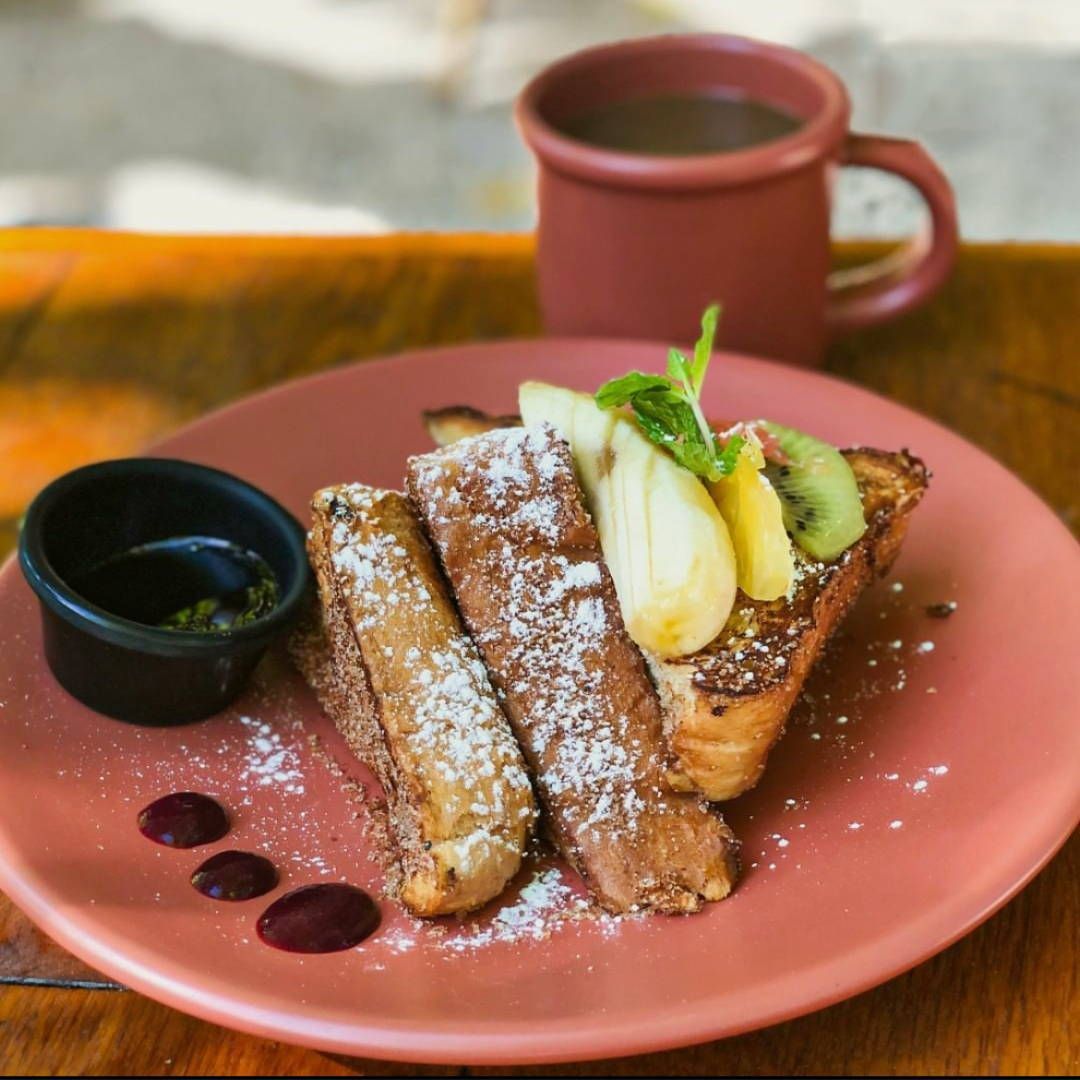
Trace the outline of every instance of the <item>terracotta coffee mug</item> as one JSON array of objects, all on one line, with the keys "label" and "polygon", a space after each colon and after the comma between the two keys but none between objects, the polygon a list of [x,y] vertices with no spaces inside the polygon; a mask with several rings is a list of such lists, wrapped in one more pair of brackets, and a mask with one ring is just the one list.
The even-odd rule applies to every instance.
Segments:
[{"label": "terracotta coffee mug", "polygon": [[[848,132],[850,102],[840,78],[815,60],[789,48],[733,36],[704,34],[639,39],[582,51],[550,66],[523,89],[516,106],[517,123],[539,162],[539,292],[546,329],[552,334],[642,337],[675,343],[693,338],[703,308],[714,299],[723,303],[720,345],[808,365],[818,363],[830,337],[892,318],[921,303],[942,284],[955,258],[958,224],[952,192],[943,174],[922,147],[911,141]],[[792,133],[738,151],[677,157],[620,152],[589,145],[560,132],[573,115],[632,98],[688,94],[736,95],[782,109],[802,122]],[[901,175],[920,191],[930,210],[929,230],[879,262],[830,274],[830,201],[838,165],[868,166]]]}]

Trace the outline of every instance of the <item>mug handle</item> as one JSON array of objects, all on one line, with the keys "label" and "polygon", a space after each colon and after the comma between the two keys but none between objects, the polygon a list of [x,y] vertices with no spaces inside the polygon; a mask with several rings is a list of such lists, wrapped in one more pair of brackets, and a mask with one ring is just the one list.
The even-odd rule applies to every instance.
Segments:
[{"label": "mug handle", "polygon": [[909,310],[926,300],[945,280],[954,263],[958,245],[958,222],[953,192],[944,174],[922,146],[911,140],[850,133],[841,149],[840,165],[858,165],[891,172],[911,182],[924,197],[930,212],[929,227],[878,261],[835,271],[829,275],[826,325],[831,338],[888,320]]}]

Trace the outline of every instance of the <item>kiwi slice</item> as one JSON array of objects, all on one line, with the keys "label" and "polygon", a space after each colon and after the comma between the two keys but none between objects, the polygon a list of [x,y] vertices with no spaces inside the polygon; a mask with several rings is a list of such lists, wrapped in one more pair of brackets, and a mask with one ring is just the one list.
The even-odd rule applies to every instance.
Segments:
[{"label": "kiwi slice", "polygon": [[863,535],[866,525],[857,483],[852,469],[841,453],[832,446],[802,432],[771,422],[763,422],[761,426],[774,437],[790,464],[766,463],[765,474],[780,498],[784,524],[797,544],[812,557],[825,561],[832,561]]}]

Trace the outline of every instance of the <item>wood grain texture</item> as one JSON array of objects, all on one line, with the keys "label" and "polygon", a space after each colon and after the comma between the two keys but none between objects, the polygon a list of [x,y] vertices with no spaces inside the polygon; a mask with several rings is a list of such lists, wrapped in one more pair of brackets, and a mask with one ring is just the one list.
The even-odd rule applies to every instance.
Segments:
[{"label": "wood grain texture", "polygon": [[[0,983],[18,984],[30,981],[40,985],[114,987],[115,983],[91,968],[56,944],[24,916],[7,898],[0,894]],[[3,1046],[3,1032],[0,1028],[0,1046]],[[0,996],[4,992],[0,986]]]},{"label": "wood grain texture", "polygon": [[[0,232],[0,463],[0,554],[11,545],[18,508],[47,477],[94,457],[126,453],[185,419],[263,386],[340,363],[423,345],[533,335],[539,328],[532,283],[531,237],[410,235],[359,239],[169,238],[44,230]],[[1076,838],[1021,896],[967,939],[886,986],[818,1014],[757,1033],[672,1053],[541,1070],[559,1075],[860,1074],[1067,1074],[1079,1067],[1077,945],[1080,940],[1080,842]],[[825,367],[934,416],[986,449],[1031,484],[1076,532],[1080,527],[1078,411],[1080,400],[1080,247],[986,245],[965,247],[952,281],[934,302],[906,319],[835,344]],[[0,1073],[315,1075],[407,1075],[411,1069],[338,1059],[231,1033],[156,1005],[133,993],[26,985],[30,979],[72,985],[102,979],[55,946],[0,897],[0,982],[0,1066]],[[84,421],[90,401],[116,418],[79,438],[56,438]],[[847,245],[837,253],[843,264],[878,255],[879,245]]]},{"label": "wood grain texture", "polygon": [[286,1044],[242,1035],[199,1021],[130,992],[31,987],[0,987],[0,1076],[53,1075],[84,1076],[250,1076],[459,1076],[456,1066],[428,1067],[333,1057]]}]

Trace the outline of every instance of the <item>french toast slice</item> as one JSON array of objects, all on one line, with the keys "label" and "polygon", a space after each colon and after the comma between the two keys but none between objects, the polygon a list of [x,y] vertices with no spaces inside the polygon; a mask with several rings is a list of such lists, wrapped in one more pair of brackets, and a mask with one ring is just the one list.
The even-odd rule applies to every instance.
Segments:
[{"label": "french toast slice", "polygon": [[864,448],[842,451],[856,477],[868,526],[863,536],[833,563],[816,562],[795,546],[796,580],[789,596],[773,601],[754,601],[740,594],[723,632],[705,648],[687,657],[667,659],[646,655],[647,664],[663,705],[665,733],[678,764],[670,780],[679,789],[696,789],[713,801],[732,799],[755,785],[763,773],[769,751],[782,734],[786,719],[825,643],[861,593],[874,579],[887,573],[898,554],[912,514],[927,486],[927,471],[922,462],[905,452],[892,453]]},{"label": "french toast slice", "polygon": [[[926,489],[929,475],[923,463],[908,453],[859,448],[842,451],[856,477],[868,526],[862,538],[832,564],[817,563],[796,546],[796,583],[789,597],[770,602],[754,601],[741,594],[723,631],[710,645],[691,656],[669,659],[646,655],[647,666],[663,705],[665,736],[677,761],[668,778],[679,790],[697,790],[714,802],[731,799],[751,788],[763,773],[769,751],[783,732],[785,721],[826,641],[867,585],[888,571],[899,552],[912,512]],[[430,435],[441,444],[521,421],[515,417],[490,417],[466,407],[453,407],[423,414]]]},{"label": "french toast slice", "polygon": [[474,644],[465,633],[431,551],[408,501],[401,494],[353,484],[324,489],[314,496],[308,550],[319,586],[325,647],[310,633],[297,637],[293,655],[347,744],[375,773],[386,794],[390,838],[399,867],[401,901],[416,915],[431,916],[472,910],[498,895],[518,870],[535,814],[534,798],[522,758]]},{"label": "french toast slice", "polygon": [[568,446],[552,427],[518,428],[497,430],[408,461],[408,489],[454,591],[463,620],[478,645],[531,770],[556,844],[607,910],[686,912],[728,895],[737,874],[736,842],[721,818],[694,793],[672,791],[665,778],[671,763],[664,744],[659,702],[640,654],[626,633],[595,528],[583,504]]}]

